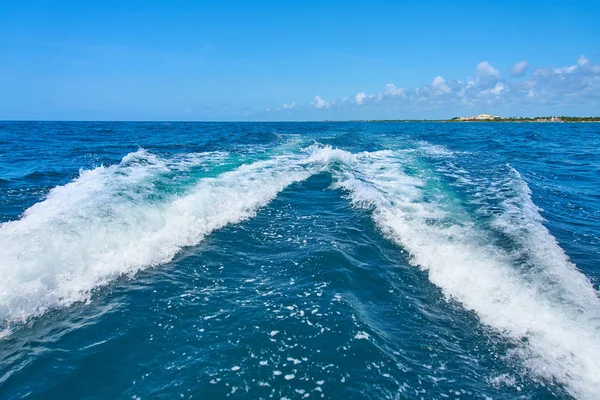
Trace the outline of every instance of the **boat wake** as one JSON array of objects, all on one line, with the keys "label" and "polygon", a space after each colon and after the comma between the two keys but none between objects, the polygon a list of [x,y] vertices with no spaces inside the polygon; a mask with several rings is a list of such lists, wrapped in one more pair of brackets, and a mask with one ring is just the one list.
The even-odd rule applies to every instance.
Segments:
[{"label": "boat wake", "polygon": [[68,306],[74,302],[89,301],[92,289],[106,284],[117,277],[170,261],[181,248],[198,244],[204,237],[216,229],[251,217],[290,184],[304,180],[321,169],[323,163],[310,161],[311,153],[278,155],[269,159],[242,165],[214,176],[202,177],[195,184],[169,193],[174,172],[180,172],[205,164],[221,165],[228,155],[221,153],[206,153],[175,160],[164,160],[143,150],[124,156],[120,164],[81,172],[79,177],[66,185],[53,188],[45,199],[25,211],[21,219],[0,225],[0,273],[3,278],[0,284],[0,318],[7,333],[11,325],[42,314],[49,309]]},{"label": "boat wake", "polygon": [[[563,384],[572,395],[579,398],[594,398],[600,390],[600,301],[589,280],[570,263],[555,239],[542,224],[542,218],[531,200],[529,188],[516,171],[509,166],[504,181],[496,185],[481,186],[482,182],[469,184],[479,186],[477,202],[481,204],[481,197],[495,197],[500,200],[494,217],[484,226],[471,217],[447,188],[431,175],[430,171],[406,172],[415,162],[410,154],[382,152],[356,154],[353,161],[333,172],[335,188],[344,189],[355,207],[372,210],[372,218],[385,235],[409,252],[412,264],[428,272],[429,280],[441,289],[445,296],[477,314],[481,322],[512,340],[516,346],[513,355],[518,357],[535,376]],[[491,236],[496,230],[513,240],[509,248],[494,245]]]},{"label": "boat wake", "polygon": [[[203,153],[176,159],[162,159],[143,150],[128,154],[119,164],[81,172],[79,177],[66,185],[54,188],[45,199],[26,210],[21,219],[0,225],[0,275],[0,319],[6,332],[15,324],[43,314],[47,310],[89,300],[93,289],[105,285],[119,276],[169,262],[183,247],[196,245],[207,235],[220,228],[252,217],[287,187],[323,171],[331,175],[334,189],[343,191],[355,207],[367,210],[384,235],[408,252],[411,264],[427,272],[429,279],[450,299],[476,314],[482,323],[511,340],[515,345],[512,355],[519,358],[535,377],[564,385],[572,396],[592,399],[600,390],[600,300],[588,279],[572,264],[544,225],[527,185],[517,171],[508,166],[503,177],[493,181],[470,179],[461,171],[460,184],[471,196],[465,201],[455,195],[455,188],[439,179],[438,173],[413,151],[391,150],[355,153],[315,144],[299,152],[284,152],[267,159],[236,165],[227,153]],[[172,190],[176,177],[183,172],[203,167],[201,176]]]}]

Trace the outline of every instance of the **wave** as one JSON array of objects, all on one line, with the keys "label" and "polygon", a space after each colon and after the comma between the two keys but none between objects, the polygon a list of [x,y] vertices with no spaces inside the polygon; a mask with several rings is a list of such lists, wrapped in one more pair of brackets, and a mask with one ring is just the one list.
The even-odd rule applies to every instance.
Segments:
[{"label": "wave", "polygon": [[431,282],[440,288],[446,297],[461,303],[463,307],[476,313],[482,322],[511,340],[515,347],[510,355],[518,357],[534,375],[565,386],[571,395],[581,398],[594,398],[600,390],[600,300],[588,279],[577,270],[542,223],[542,218],[532,201],[529,188],[514,169],[509,168],[509,175],[503,183],[509,190],[495,195],[504,197],[500,203],[501,211],[491,220],[490,229],[500,230],[519,245],[507,249],[490,241],[489,232],[481,227],[465,210],[461,203],[426,170],[412,168],[420,162],[409,153],[380,151],[353,155],[343,167],[331,170],[335,180],[334,187],[345,190],[354,206],[372,210],[372,218],[385,235],[409,252],[411,263],[426,271]]},{"label": "wave", "polygon": [[26,210],[21,219],[0,224],[0,247],[3,253],[0,262],[0,316],[6,334],[14,324],[42,314],[49,309],[63,307],[79,301],[88,301],[94,288],[104,285],[119,276],[169,262],[181,248],[197,244],[212,231],[251,217],[290,184],[304,180],[320,170],[319,162],[326,162],[318,154],[320,149],[312,147],[302,153],[277,155],[269,159],[242,165],[214,176],[204,176],[180,193],[169,189],[172,179],[183,171],[205,165],[219,166],[228,157],[225,153],[208,153],[187,155],[165,160],[142,149],[125,156],[119,164],[80,172],[80,176],[68,184],[52,189],[46,199]]}]

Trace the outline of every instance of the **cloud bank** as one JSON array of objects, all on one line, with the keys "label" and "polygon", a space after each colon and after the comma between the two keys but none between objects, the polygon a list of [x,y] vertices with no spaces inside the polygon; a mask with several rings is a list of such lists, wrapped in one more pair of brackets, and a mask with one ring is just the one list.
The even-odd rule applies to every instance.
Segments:
[{"label": "cloud bank", "polygon": [[365,110],[389,110],[410,115],[414,113],[435,111],[443,113],[504,110],[514,115],[522,114],[526,110],[539,110],[550,113],[555,110],[568,109],[577,111],[579,105],[585,105],[588,110],[598,110],[600,114],[600,65],[582,55],[573,64],[556,67],[534,68],[524,60],[515,63],[505,76],[487,61],[483,61],[478,64],[470,77],[462,79],[447,79],[440,75],[433,78],[430,84],[414,88],[398,86],[394,83],[386,83],[381,91],[372,93],[365,91],[339,99],[327,100],[318,95],[311,101],[303,106],[292,103],[282,108],[288,110],[294,108],[304,110],[349,110],[353,108]]}]

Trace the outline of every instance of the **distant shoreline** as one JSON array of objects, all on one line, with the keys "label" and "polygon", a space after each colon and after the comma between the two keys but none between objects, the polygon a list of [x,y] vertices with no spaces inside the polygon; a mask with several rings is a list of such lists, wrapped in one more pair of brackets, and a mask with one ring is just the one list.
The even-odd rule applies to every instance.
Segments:
[{"label": "distant shoreline", "polygon": [[[496,123],[500,122],[523,123],[596,123],[600,122],[600,117],[566,117],[529,117],[507,118],[479,119],[461,119],[457,118],[449,119],[431,119],[413,120],[409,119],[387,120],[356,120],[353,122],[367,122],[388,123],[411,122],[437,122],[460,123]],[[342,121],[326,121],[325,122],[344,122]]]},{"label": "distant shoreline", "polygon": [[534,118],[501,118],[482,120],[436,119],[384,119],[380,120],[376,119],[352,120],[290,120],[285,121],[267,120],[259,120],[255,121],[247,120],[232,121],[208,120],[34,120],[14,120],[8,119],[4,120],[0,119],[0,124],[5,123],[162,123],[166,124],[175,123],[346,123],[350,122],[375,123],[499,123],[568,123],[600,123],[600,117],[557,117],[561,120],[551,120],[552,117],[536,117]]}]

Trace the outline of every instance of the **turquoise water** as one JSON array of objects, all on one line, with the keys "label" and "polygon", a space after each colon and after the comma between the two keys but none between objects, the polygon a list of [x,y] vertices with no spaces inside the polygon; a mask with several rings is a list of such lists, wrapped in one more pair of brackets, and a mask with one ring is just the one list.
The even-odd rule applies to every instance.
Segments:
[{"label": "turquoise water", "polygon": [[600,275],[600,124],[301,123],[58,123],[0,122],[0,398],[63,399],[375,398],[594,399],[600,391],[600,300],[597,292]]}]

